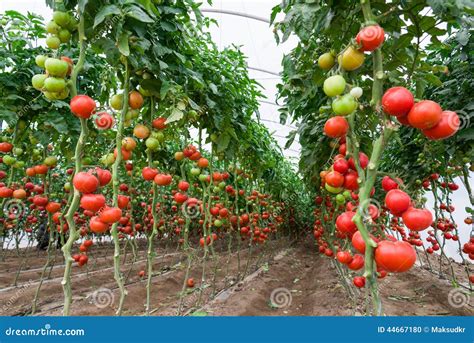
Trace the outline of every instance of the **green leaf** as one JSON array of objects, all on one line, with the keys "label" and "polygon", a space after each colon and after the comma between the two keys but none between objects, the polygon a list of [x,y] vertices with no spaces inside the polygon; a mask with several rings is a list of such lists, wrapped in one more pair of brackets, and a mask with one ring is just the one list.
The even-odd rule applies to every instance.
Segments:
[{"label": "green leaf", "polygon": [[130,34],[128,32],[124,32],[120,35],[118,43],[118,48],[121,54],[125,56],[129,56],[130,55],[129,42],[129,36]]},{"label": "green leaf", "polygon": [[102,8],[95,17],[93,27],[95,28],[104,21],[106,17],[113,15],[119,15],[122,13],[120,9],[115,5],[109,5]]},{"label": "green leaf", "polygon": [[222,133],[218,138],[216,142],[217,146],[217,152],[223,152],[228,146],[230,142],[231,136],[227,133]]},{"label": "green leaf", "polygon": [[184,114],[180,109],[176,108],[175,107],[172,111],[171,115],[167,118],[166,123],[167,124],[181,120],[183,118]]},{"label": "green leaf", "polygon": [[141,22],[148,23],[153,23],[154,21],[146,12],[139,7],[134,5],[132,5],[125,11],[126,16],[131,17]]}]

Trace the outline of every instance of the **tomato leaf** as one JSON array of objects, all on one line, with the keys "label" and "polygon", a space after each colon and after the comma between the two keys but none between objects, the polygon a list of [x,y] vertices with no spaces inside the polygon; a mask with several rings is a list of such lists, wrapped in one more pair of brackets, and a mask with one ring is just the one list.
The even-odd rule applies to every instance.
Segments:
[{"label": "tomato leaf", "polygon": [[102,8],[95,17],[93,27],[95,28],[103,22],[108,16],[115,15],[119,15],[122,13],[120,9],[115,5],[109,5]]},{"label": "tomato leaf", "polygon": [[120,36],[118,42],[118,48],[121,54],[125,56],[129,56],[130,55],[129,42],[129,35],[131,35],[127,32],[123,32]]},{"label": "tomato leaf", "polygon": [[134,5],[132,5],[127,8],[126,13],[125,11],[126,16],[133,18],[141,22],[148,23],[153,23],[154,21],[146,12],[139,7]]}]

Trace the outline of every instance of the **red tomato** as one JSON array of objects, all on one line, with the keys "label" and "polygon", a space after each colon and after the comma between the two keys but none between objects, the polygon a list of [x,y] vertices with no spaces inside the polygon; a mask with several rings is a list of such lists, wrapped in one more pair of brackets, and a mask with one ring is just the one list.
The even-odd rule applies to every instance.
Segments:
[{"label": "red tomato", "polygon": [[160,117],[153,120],[152,123],[153,128],[162,130],[166,128],[166,122],[167,118],[161,117]]},{"label": "red tomato", "polygon": [[86,194],[95,192],[99,186],[99,181],[95,176],[90,174],[91,173],[83,172],[79,172],[74,176],[73,180],[73,184],[76,189],[80,192]]},{"label": "red tomato", "polygon": [[[364,170],[367,166],[369,162],[369,158],[368,157],[365,153],[361,152],[359,152],[359,159],[360,167]],[[351,169],[356,170],[355,163],[352,157],[351,157],[348,162]]]},{"label": "red tomato", "polygon": [[407,115],[414,105],[414,97],[412,93],[407,89],[403,87],[394,87],[387,90],[384,94],[382,98],[382,105],[384,112],[397,117],[403,116]]},{"label": "red tomato", "polygon": [[353,171],[349,171],[345,176],[344,184],[344,188],[348,189],[353,191],[358,189],[359,187],[358,180],[358,176],[357,172]]},{"label": "red tomato", "polygon": [[443,111],[441,119],[436,126],[432,127],[433,128],[423,130],[422,133],[428,138],[432,140],[440,140],[448,138],[454,135],[458,130],[460,126],[460,120],[458,116],[455,112],[449,111]]},{"label": "red tomato", "polygon": [[415,104],[412,108],[408,114],[408,120],[411,126],[423,130],[432,128],[437,125],[440,121],[442,117],[442,110],[439,104],[433,101],[429,100],[424,100]]},{"label": "red tomato", "polygon": [[380,47],[384,40],[384,32],[383,28],[378,25],[370,25],[360,30],[356,37],[356,42],[362,47],[358,50],[365,51],[373,51]]},{"label": "red tomato", "polygon": [[365,281],[366,281],[365,277],[361,276],[355,276],[353,279],[353,283],[356,287],[361,288],[363,288],[365,285]]},{"label": "red tomato", "polygon": [[352,261],[347,265],[349,269],[353,270],[357,270],[361,269],[364,265],[364,258],[363,256],[359,254],[355,254],[353,257]]},{"label": "red tomato", "polygon": [[172,176],[168,174],[157,174],[154,179],[154,181],[157,185],[162,186],[167,186],[171,184],[172,180]]},{"label": "red tomato", "polygon": [[91,231],[98,234],[98,233],[102,233],[106,232],[109,226],[105,223],[100,220],[97,216],[93,216],[95,217],[92,217],[89,223],[89,227]]},{"label": "red tomato", "polygon": [[81,197],[80,204],[81,208],[91,211],[95,213],[105,206],[106,202],[104,195],[100,194],[85,194]]},{"label": "red tomato", "polygon": [[99,182],[100,186],[104,186],[108,184],[111,180],[112,179],[112,175],[110,171],[96,167],[95,171],[97,175]]},{"label": "red tomato", "polygon": [[402,191],[398,189],[394,189],[389,191],[386,195],[385,200],[385,204],[392,214],[396,216],[400,216],[409,208],[411,201],[409,195]]},{"label": "red tomato", "polygon": [[346,174],[349,168],[349,164],[347,160],[343,158],[340,158],[334,162],[333,167],[334,171],[338,172],[344,175],[345,174]]},{"label": "red tomato", "polygon": [[145,180],[149,181],[153,180],[158,173],[158,170],[154,169],[150,167],[144,167],[142,170],[142,175],[144,179]]},{"label": "red tomato", "polygon": [[56,202],[49,202],[46,206],[46,211],[50,213],[55,213],[59,211],[61,207],[61,204]]},{"label": "red tomato", "polygon": [[0,152],[6,153],[10,152],[13,148],[13,145],[7,142],[0,142]]},{"label": "red tomato", "polygon": [[351,262],[352,260],[352,256],[350,252],[348,251],[341,251],[336,254],[336,256],[337,260],[341,263],[343,264],[347,264]]},{"label": "red tomato", "polygon": [[356,225],[352,220],[355,214],[355,212],[347,211],[339,215],[336,220],[336,227],[339,232],[345,235],[347,235],[351,236],[357,229],[356,230]]},{"label": "red tomato", "polygon": [[122,215],[122,211],[120,208],[116,207],[104,207],[99,214],[99,219],[104,223],[111,224],[119,221]]},{"label": "red tomato", "polygon": [[431,225],[433,221],[433,217],[430,211],[426,209],[418,209],[411,207],[403,213],[402,219],[404,223],[410,230],[417,231],[421,231],[427,228]]},{"label": "red tomato", "polygon": [[189,183],[183,180],[178,183],[178,187],[181,191],[185,191],[184,192],[188,190],[190,185],[189,184]]},{"label": "red tomato", "polygon": [[349,125],[347,121],[344,117],[340,116],[336,116],[327,120],[324,127],[324,132],[328,137],[335,138],[339,138],[346,135],[348,131],[349,127]]},{"label": "red tomato", "polygon": [[415,250],[408,242],[402,241],[396,241],[396,242],[386,240],[379,242],[375,251],[375,260],[378,266],[389,272],[404,272],[410,269],[414,264],[416,260],[416,254]]},{"label": "red tomato", "polygon": [[70,108],[72,113],[74,113],[77,117],[81,118],[86,119],[90,118],[94,112],[96,108],[96,104],[93,99],[86,95],[77,95],[71,99],[70,104]]},{"label": "red tomato", "polygon": [[393,189],[398,189],[398,183],[388,176],[384,176],[381,184],[383,189],[387,192]]}]

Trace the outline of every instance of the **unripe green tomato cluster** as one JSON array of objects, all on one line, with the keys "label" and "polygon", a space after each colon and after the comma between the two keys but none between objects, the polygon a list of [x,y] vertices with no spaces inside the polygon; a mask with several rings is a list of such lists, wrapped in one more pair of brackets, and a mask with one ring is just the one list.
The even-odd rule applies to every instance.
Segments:
[{"label": "unripe green tomato cluster", "polygon": [[67,43],[71,38],[72,33],[76,30],[77,26],[77,22],[75,18],[66,12],[58,11],[53,12],[53,20],[46,24],[46,31],[50,34],[46,39],[46,43],[49,48],[54,49],[58,49],[61,43]]},{"label": "unripe green tomato cluster", "polygon": [[46,73],[34,75],[32,79],[32,84],[35,89],[42,91],[46,98],[50,100],[63,100],[69,96],[69,89],[67,86],[67,78],[70,68],[69,63],[64,60],[56,58],[49,58],[43,55],[38,55],[36,58],[36,64],[40,67],[45,69]]}]

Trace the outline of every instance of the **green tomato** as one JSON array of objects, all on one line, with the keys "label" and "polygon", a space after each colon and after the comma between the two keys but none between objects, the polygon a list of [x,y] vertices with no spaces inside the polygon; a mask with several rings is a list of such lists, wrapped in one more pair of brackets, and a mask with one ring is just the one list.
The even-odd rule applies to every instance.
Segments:
[{"label": "green tomato", "polygon": [[214,226],[219,227],[220,227],[224,224],[223,223],[221,220],[217,219],[215,220],[214,221]]},{"label": "green tomato", "polygon": [[50,167],[55,166],[57,163],[57,158],[54,156],[49,156],[44,159],[44,164]]},{"label": "green tomato", "polygon": [[337,193],[336,198],[337,203],[342,204],[346,201],[344,200],[346,200],[344,195],[342,194],[338,194]]},{"label": "green tomato", "polygon": [[62,60],[54,58],[47,58],[45,62],[45,68],[49,75],[50,76],[52,76],[62,78],[66,77],[69,67],[68,63]]},{"label": "green tomato", "polygon": [[206,181],[207,177],[207,175],[205,174],[200,174],[199,176],[199,180],[202,182]]},{"label": "green tomato", "polygon": [[212,142],[216,142],[218,138],[218,135],[214,133],[213,132],[210,136],[210,138]]},{"label": "green tomato", "polygon": [[23,161],[18,161],[12,166],[15,168],[19,169],[24,168],[25,164],[25,162]]},{"label": "green tomato", "polygon": [[44,89],[49,92],[53,92],[58,93],[63,91],[66,87],[66,83],[64,79],[60,78],[52,77],[48,77],[48,78],[44,80]]},{"label": "green tomato", "polygon": [[56,99],[61,100],[62,100],[66,99],[69,95],[70,90],[68,89],[70,88],[66,87],[61,91],[56,93],[55,94]]},{"label": "green tomato", "polygon": [[213,193],[220,193],[221,192],[221,188],[217,186],[214,186],[213,189]]},{"label": "green tomato", "polygon": [[345,79],[340,75],[335,75],[330,77],[325,80],[323,86],[323,90],[326,95],[331,97],[339,95],[343,93],[345,89],[346,83]]},{"label": "green tomato", "polygon": [[38,64],[36,65],[42,68],[45,68],[45,62],[48,57],[44,55],[37,55],[35,59],[35,63]]},{"label": "green tomato", "polygon": [[92,162],[92,158],[88,157],[84,157],[82,161],[83,165],[87,166],[92,164],[93,160]]},{"label": "green tomato", "polygon": [[58,34],[58,36],[61,42],[64,43],[68,43],[71,38],[71,34],[69,30],[65,29],[61,29]]},{"label": "green tomato", "polygon": [[159,132],[156,132],[155,138],[160,142],[164,142],[165,140],[165,136],[163,132],[161,131],[157,131]]},{"label": "green tomato", "polygon": [[15,164],[16,160],[17,159],[9,155],[4,155],[3,158],[3,163],[6,165],[10,166],[14,164]]},{"label": "green tomato", "polygon": [[340,188],[333,187],[329,185],[326,182],[325,187],[325,189],[329,192],[333,194],[337,194],[343,191],[343,188],[342,187]]},{"label": "green tomato", "polygon": [[23,153],[24,152],[23,149],[19,148],[14,148],[13,150],[13,154],[16,156],[21,156]]},{"label": "green tomato", "polygon": [[347,199],[351,199],[351,192],[349,190],[345,190],[343,193],[344,197]]},{"label": "green tomato", "polygon": [[42,90],[44,86],[45,82],[45,81],[48,77],[48,75],[44,74],[36,74],[38,75],[34,75],[32,79],[32,86],[37,90]]},{"label": "green tomato", "polygon": [[155,151],[159,148],[160,144],[160,143],[156,138],[150,137],[146,139],[145,143],[147,148],[151,150],[151,151]]},{"label": "green tomato", "polygon": [[112,165],[115,161],[115,157],[113,153],[110,153],[104,156],[104,164],[107,165]]},{"label": "green tomato", "polygon": [[223,182],[220,182],[218,186],[219,186],[219,188],[223,190],[226,186],[226,183],[222,181]]},{"label": "green tomato", "polygon": [[61,43],[59,37],[55,36],[48,36],[46,39],[46,45],[51,49],[55,50],[59,48]]},{"label": "green tomato", "polygon": [[201,171],[200,168],[195,167],[193,168],[192,168],[190,172],[192,174],[190,175],[196,176],[200,175]]},{"label": "green tomato", "polygon": [[62,27],[66,27],[69,23],[70,19],[70,15],[66,12],[59,11],[55,11],[53,14],[53,19],[55,23]]},{"label": "green tomato", "polygon": [[70,183],[66,183],[65,185],[64,183],[64,190],[68,192],[71,190],[71,185]]},{"label": "green tomato", "polygon": [[110,106],[115,110],[121,110],[123,105],[123,94],[116,94],[112,96],[110,100]]},{"label": "green tomato", "polygon": [[46,31],[51,34],[58,34],[59,30],[60,32],[60,27],[55,21],[51,21],[46,24]]},{"label": "green tomato", "polygon": [[339,97],[333,101],[332,106],[333,111],[338,115],[347,115],[353,112],[357,107],[357,102],[353,96],[349,94],[348,94],[343,95],[345,96]]}]

